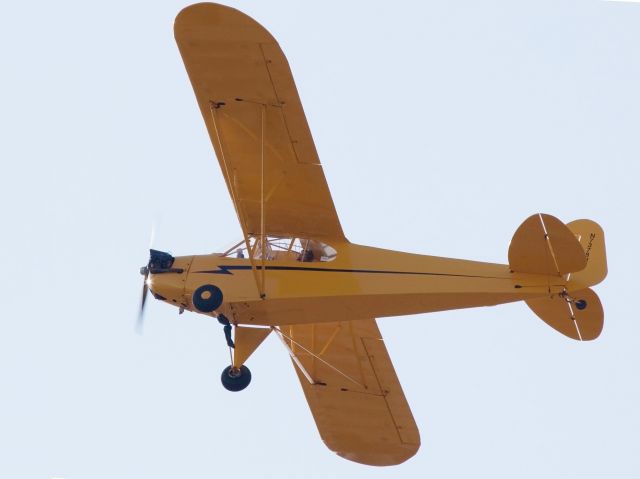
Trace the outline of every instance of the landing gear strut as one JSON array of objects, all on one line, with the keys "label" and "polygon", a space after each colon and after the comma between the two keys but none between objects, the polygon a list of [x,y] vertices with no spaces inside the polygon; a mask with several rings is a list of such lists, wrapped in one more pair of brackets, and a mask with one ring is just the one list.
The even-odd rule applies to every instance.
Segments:
[{"label": "landing gear strut", "polygon": [[229,348],[235,348],[235,345],[232,339],[231,335],[232,327],[228,319],[223,314],[219,314],[217,318],[219,323],[223,325],[223,328],[226,341]]},{"label": "landing gear strut", "polygon": [[226,367],[221,374],[221,381],[224,388],[230,391],[236,392],[244,389],[251,383],[251,373],[248,367],[243,365],[238,368],[231,366]]},{"label": "landing gear strut", "polygon": [[[229,348],[230,354],[231,365],[226,367],[221,374],[221,381],[224,388],[230,391],[240,391],[246,388],[251,382],[251,373],[244,363],[271,331],[271,328],[259,327],[247,327],[235,325],[235,328],[231,324],[229,320],[222,314],[218,314],[217,319],[223,327],[226,342]],[[235,329],[235,333],[232,339],[232,332]]]}]

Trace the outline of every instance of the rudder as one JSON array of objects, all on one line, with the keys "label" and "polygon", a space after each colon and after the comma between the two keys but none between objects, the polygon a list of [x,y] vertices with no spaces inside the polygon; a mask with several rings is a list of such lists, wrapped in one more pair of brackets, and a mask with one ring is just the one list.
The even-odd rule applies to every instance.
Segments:
[{"label": "rudder", "polygon": [[573,232],[580,243],[587,259],[586,267],[581,271],[571,274],[567,288],[571,290],[579,289],[593,286],[603,281],[607,275],[608,270],[606,256],[606,249],[603,229],[596,222],[586,219],[580,219],[568,223],[567,227]]}]

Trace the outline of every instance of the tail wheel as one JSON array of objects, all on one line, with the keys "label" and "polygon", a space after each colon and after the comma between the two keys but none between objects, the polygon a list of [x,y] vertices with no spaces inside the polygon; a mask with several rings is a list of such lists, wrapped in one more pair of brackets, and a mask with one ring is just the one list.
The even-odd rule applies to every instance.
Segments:
[{"label": "tail wheel", "polygon": [[581,299],[577,300],[574,303],[577,308],[577,309],[582,310],[586,309],[587,305],[587,303],[585,300]]},{"label": "tail wheel", "polygon": [[221,375],[221,381],[224,388],[230,391],[236,392],[244,389],[251,383],[251,371],[245,366],[243,365],[239,368],[234,368],[233,366],[229,366],[224,369]]}]

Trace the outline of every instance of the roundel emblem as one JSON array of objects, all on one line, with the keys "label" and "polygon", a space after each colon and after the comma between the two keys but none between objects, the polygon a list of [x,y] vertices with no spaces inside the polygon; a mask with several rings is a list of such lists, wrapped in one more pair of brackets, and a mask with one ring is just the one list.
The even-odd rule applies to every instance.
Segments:
[{"label": "roundel emblem", "polygon": [[198,311],[206,313],[212,312],[220,307],[223,301],[223,295],[221,290],[217,287],[213,285],[203,285],[196,289],[193,295],[192,300],[193,304]]}]

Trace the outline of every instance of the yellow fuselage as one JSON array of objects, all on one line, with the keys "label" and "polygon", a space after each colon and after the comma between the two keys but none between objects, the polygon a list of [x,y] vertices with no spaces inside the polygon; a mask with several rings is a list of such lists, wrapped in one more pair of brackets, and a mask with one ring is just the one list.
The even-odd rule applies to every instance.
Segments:
[{"label": "yellow fuselage", "polygon": [[346,243],[333,245],[338,252],[334,260],[325,262],[304,262],[293,260],[274,260],[266,261],[224,257],[217,254],[176,257],[174,267],[183,269],[182,273],[151,274],[149,286],[156,297],[176,306],[199,313],[191,300],[195,290],[204,285],[215,285],[223,294],[223,304],[209,315],[222,313],[237,324],[275,325],[309,323],[404,315],[499,304],[539,297],[563,291],[567,283],[562,277],[511,272],[508,265],[478,262],[398,252]]}]

